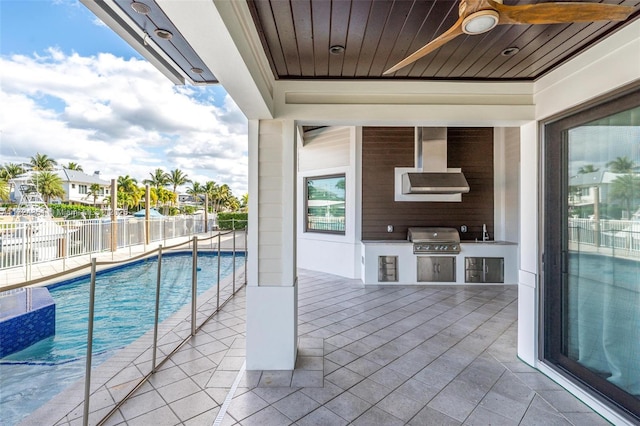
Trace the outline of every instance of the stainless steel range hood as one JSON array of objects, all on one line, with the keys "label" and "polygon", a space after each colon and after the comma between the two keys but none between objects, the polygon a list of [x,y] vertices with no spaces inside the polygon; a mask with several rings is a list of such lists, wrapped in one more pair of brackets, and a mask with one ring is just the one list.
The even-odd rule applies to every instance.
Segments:
[{"label": "stainless steel range hood", "polygon": [[461,170],[447,167],[447,127],[427,128],[417,127],[416,131],[415,160],[416,165],[415,169],[402,174],[402,194],[459,194],[468,193],[470,189],[467,181]]},{"label": "stainless steel range hood", "polygon": [[462,172],[447,172],[443,173],[433,172],[423,172],[419,173],[405,173],[403,176],[403,194],[449,194],[468,193],[470,189],[466,180]]}]

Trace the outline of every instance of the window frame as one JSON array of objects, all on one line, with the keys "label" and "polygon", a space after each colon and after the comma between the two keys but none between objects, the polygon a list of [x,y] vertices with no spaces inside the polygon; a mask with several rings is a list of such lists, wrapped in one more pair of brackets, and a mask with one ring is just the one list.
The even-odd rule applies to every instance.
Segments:
[{"label": "window frame", "polygon": [[[346,179],[346,173],[337,173],[331,174],[304,177],[304,233],[313,233],[333,235],[346,235],[347,227],[347,202]],[[337,178],[343,178],[345,182],[345,188],[344,201],[345,205],[344,210],[344,228],[342,231],[328,230],[322,230],[309,228],[308,214],[309,208],[308,204],[309,200],[308,183],[311,180],[334,179]]]},{"label": "window frame", "polygon": [[540,123],[542,157],[541,172],[543,197],[540,212],[542,224],[541,229],[541,272],[539,330],[539,359],[559,373],[568,378],[598,399],[604,404],[615,409],[623,415],[636,420],[640,419],[640,411],[638,399],[600,377],[595,373],[563,354],[565,322],[563,313],[567,308],[567,301],[565,285],[568,266],[568,203],[569,197],[568,166],[568,130],[593,121],[607,117],[626,110],[640,106],[640,84],[632,87],[619,91],[567,112],[560,116],[550,118]]}]

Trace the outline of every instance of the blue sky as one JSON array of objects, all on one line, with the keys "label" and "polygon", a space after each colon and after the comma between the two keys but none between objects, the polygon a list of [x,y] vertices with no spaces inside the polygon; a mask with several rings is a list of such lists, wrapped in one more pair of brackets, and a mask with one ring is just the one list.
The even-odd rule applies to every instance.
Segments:
[{"label": "blue sky", "polygon": [[128,174],[141,181],[158,167],[167,171],[178,168],[186,172],[189,177],[202,183],[209,180],[228,184],[238,197],[247,191],[247,156],[246,119],[221,86],[200,87],[188,86],[174,86],[110,29],[104,25],[87,9],[76,0],[0,0],[0,164],[26,161],[37,152],[44,153],[64,164],[71,161],[81,164],[88,174],[99,169],[105,180]]}]

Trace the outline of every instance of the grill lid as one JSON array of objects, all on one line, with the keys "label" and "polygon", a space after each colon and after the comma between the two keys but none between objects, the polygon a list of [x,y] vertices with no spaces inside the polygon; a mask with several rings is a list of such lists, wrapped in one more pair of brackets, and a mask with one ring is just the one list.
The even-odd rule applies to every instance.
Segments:
[{"label": "grill lid", "polygon": [[460,239],[458,231],[454,228],[438,227],[413,227],[408,229],[407,239],[412,242],[417,243],[429,242],[434,243],[438,242],[447,243],[452,242],[459,243]]}]

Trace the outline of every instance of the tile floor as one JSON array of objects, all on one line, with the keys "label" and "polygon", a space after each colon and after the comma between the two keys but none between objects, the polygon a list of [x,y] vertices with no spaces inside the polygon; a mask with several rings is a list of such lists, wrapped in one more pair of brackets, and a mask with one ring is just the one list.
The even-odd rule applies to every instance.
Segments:
[{"label": "tile floor", "polygon": [[[244,371],[244,289],[148,382],[105,423],[111,425],[347,425],[604,425],[609,424],[581,402],[545,376],[518,360],[516,354],[517,287],[513,286],[363,286],[360,282],[325,274],[301,270],[299,274],[299,350],[296,369],[292,371]],[[107,407],[125,393],[128,377],[125,369],[120,380],[113,380],[91,401],[92,425],[108,411]],[[81,424],[81,410],[77,407],[52,423],[67,425]]]}]

